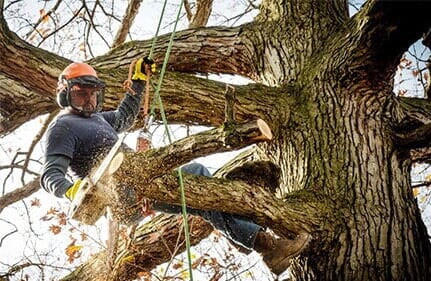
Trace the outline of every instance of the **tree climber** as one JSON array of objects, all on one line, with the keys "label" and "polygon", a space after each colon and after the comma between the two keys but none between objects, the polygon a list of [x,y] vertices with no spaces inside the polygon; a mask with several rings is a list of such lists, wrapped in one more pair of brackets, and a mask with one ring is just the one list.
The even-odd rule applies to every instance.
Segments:
[{"label": "tree climber", "polygon": [[[67,198],[72,201],[83,177],[86,177],[99,160],[105,156],[118,139],[118,134],[130,128],[139,112],[140,105],[146,80],[145,68],[150,67],[154,72],[155,66],[153,61],[146,58],[138,60],[135,66],[131,87],[116,110],[101,112],[104,97],[105,83],[99,79],[96,72],[92,67],[85,63],[75,62],[66,67],[59,77],[57,92],[57,103],[63,109],[49,127],[46,133],[43,170],[41,176],[41,185],[48,192],[60,198]],[[260,226],[246,219],[230,214],[217,211],[202,211],[188,208],[191,214],[199,215],[213,224],[213,226],[223,232],[230,240],[247,248],[251,248],[262,254],[264,261],[275,274],[280,274],[289,266],[291,258],[299,254],[306,246],[310,238],[308,234],[300,234],[293,240],[278,238],[267,232]],[[206,176],[211,176],[207,169],[199,164],[188,164],[181,169],[185,172]],[[159,202],[153,202],[153,210],[174,213],[180,213],[180,207]],[[119,193],[124,200],[136,202],[134,190],[129,189]],[[142,217],[138,208],[135,208],[132,215],[125,216],[131,220],[121,222],[127,224],[138,220]],[[68,169],[75,180],[73,184],[65,175]],[[123,150],[133,151],[125,145]]]}]

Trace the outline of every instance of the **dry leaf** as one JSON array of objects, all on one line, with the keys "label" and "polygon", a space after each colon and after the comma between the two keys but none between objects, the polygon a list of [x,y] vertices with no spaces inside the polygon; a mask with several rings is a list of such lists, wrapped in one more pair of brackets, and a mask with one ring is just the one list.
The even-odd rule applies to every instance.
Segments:
[{"label": "dry leaf", "polygon": [[413,196],[416,197],[417,197],[417,196],[419,193],[419,188],[414,188],[412,189],[413,193]]},{"label": "dry leaf", "polygon": [[68,259],[69,263],[73,263],[75,259],[80,257],[81,256],[81,252],[80,251],[82,247],[83,246],[75,245],[74,246],[75,241],[73,241],[65,250],[65,252],[68,257]]},{"label": "dry leaf", "polygon": [[31,203],[32,208],[33,206],[38,207],[42,206],[41,205],[40,200],[37,198],[36,198],[32,200]]},{"label": "dry leaf", "polygon": [[48,210],[47,215],[54,215],[58,213],[59,211],[59,210],[53,207],[52,207]]},{"label": "dry leaf", "polygon": [[183,263],[180,261],[178,262],[174,264],[173,263],[173,267],[172,265],[173,269],[177,270],[178,269],[182,268],[183,267]]},{"label": "dry leaf", "polygon": [[59,219],[59,224],[62,225],[66,225],[67,223],[67,217],[65,213],[63,212],[62,212],[57,215]]},{"label": "dry leaf", "polygon": [[151,281],[151,274],[150,272],[142,271],[143,272],[138,272],[137,275],[138,278],[140,278],[140,280],[145,281]]},{"label": "dry leaf", "polygon": [[59,234],[61,231],[61,227],[57,225],[51,225],[49,228],[50,231],[55,235]]},{"label": "dry leaf", "polygon": [[88,237],[86,233],[82,233],[80,234],[81,236],[81,241],[84,241],[88,239]]},{"label": "dry leaf", "polygon": [[38,12],[40,12],[41,22],[43,23],[47,23],[49,21],[49,17],[46,13],[44,9],[42,9]]}]

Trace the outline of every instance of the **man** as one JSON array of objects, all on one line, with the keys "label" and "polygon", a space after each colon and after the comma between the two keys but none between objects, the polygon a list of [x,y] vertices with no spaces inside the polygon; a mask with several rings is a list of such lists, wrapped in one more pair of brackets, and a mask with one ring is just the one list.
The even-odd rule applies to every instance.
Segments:
[{"label": "man", "polygon": [[[154,70],[155,64],[149,59],[141,59],[136,63],[131,88],[134,94],[128,92],[116,110],[101,112],[104,95],[105,83],[98,78],[95,70],[87,64],[75,62],[66,67],[59,77],[57,92],[57,103],[64,109],[50,125],[46,134],[45,161],[41,177],[41,184],[44,189],[58,197],[65,197],[72,200],[80,184],[80,180],[86,176],[100,158],[103,158],[118,139],[118,134],[130,128],[138,114],[146,79],[145,72],[146,66]],[[262,227],[252,222],[234,215],[215,211],[206,211],[189,209],[191,214],[199,215],[209,221],[218,229],[234,242],[248,248],[252,248],[261,253],[265,262],[274,273],[279,274],[289,266],[291,257],[299,254],[306,246],[309,240],[309,234],[300,235],[294,240],[277,238],[269,233],[264,231]],[[190,164],[182,168],[184,172],[207,176],[211,176],[206,168],[198,164]],[[153,205],[154,210],[173,213],[180,213],[180,207],[156,202]],[[74,184],[65,177],[68,169],[75,180]],[[135,193],[131,191],[129,195]]]}]

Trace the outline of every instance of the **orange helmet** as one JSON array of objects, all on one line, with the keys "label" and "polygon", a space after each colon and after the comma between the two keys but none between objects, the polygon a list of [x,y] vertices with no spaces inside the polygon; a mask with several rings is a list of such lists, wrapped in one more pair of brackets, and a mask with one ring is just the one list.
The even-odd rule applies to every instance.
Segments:
[{"label": "orange helmet", "polygon": [[[99,111],[102,109],[103,102],[104,96],[105,82],[99,79],[95,70],[89,65],[85,63],[79,62],[73,62],[65,68],[59,77],[57,91],[57,102],[61,108],[70,106],[74,108],[79,111],[83,111],[81,109],[75,108],[71,100],[70,92],[72,88],[80,87],[87,88],[94,88],[99,89],[97,96],[97,104],[96,108],[94,112]],[[94,113],[92,112],[86,112],[89,114]]]},{"label": "orange helmet", "polygon": [[67,66],[63,71],[60,76],[62,76],[66,79],[71,80],[69,79],[76,78],[82,76],[92,76],[97,78],[98,77],[96,71],[89,65],[85,63],[79,62],[74,62]]}]

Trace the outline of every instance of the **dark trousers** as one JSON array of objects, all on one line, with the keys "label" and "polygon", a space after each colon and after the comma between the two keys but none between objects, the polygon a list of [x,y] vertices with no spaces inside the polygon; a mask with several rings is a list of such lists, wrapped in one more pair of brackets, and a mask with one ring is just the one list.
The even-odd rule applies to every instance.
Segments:
[{"label": "dark trousers", "polygon": [[[262,227],[249,220],[236,215],[231,214],[218,211],[204,210],[200,210],[186,207],[189,214],[200,216],[212,224],[217,229],[223,233],[227,237],[235,243],[238,243],[248,248],[253,248],[254,241],[257,233]],[[206,167],[201,164],[195,163],[182,166],[182,171],[186,173],[210,177],[212,176]],[[179,206],[158,202],[153,202],[152,208],[157,211],[176,214],[181,213],[181,207]]]}]

